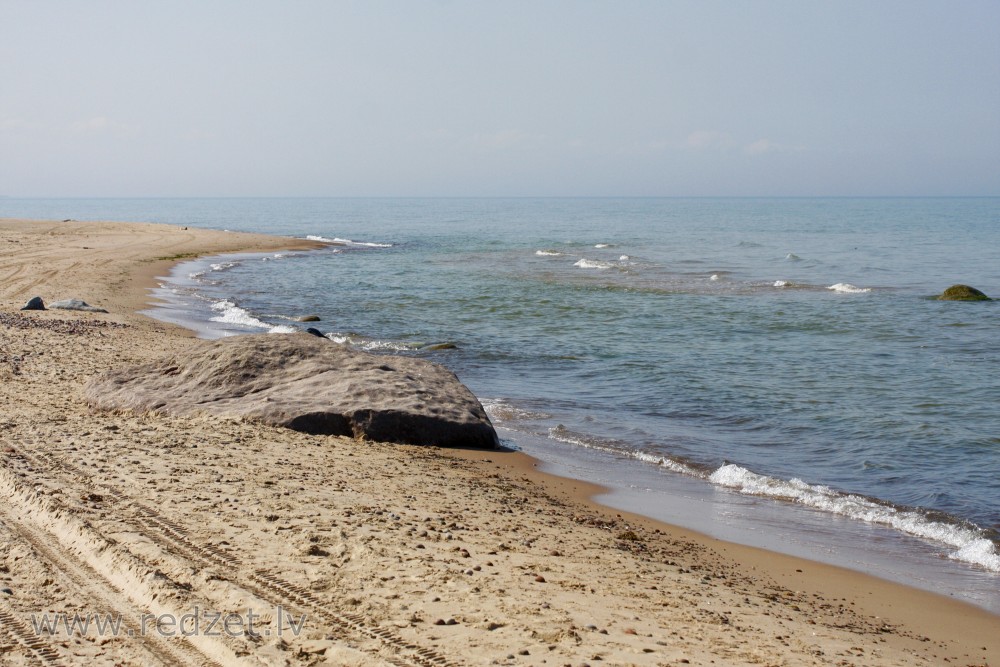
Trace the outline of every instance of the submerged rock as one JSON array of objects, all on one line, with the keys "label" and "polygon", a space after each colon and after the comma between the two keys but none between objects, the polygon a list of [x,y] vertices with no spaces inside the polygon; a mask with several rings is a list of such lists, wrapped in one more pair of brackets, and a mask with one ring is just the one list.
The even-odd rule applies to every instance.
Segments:
[{"label": "submerged rock", "polygon": [[457,349],[457,345],[455,343],[447,342],[442,342],[444,343],[439,343],[424,345],[419,348],[420,349],[426,351],[446,350]]},{"label": "submerged rock", "polygon": [[107,310],[99,307],[92,306],[80,299],[69,299],[52,303],[48,306],[52,309],[57,309],[81,311],[107,313]]},{"label": "submerged rock", "polygon": [[986,294],[975,288],[961,284],[956,284],[946,289],[937,299],[941,300],[966,301],[981,301],[992,300]]},{"label": "submerged rock", "polygon": [[258,421],[309,433],[337,435],[404,444],[493,448],[499,445],[498,437],[479,401],[451,372],[441,366],[422,359],[371,354],[302,333],[234,336],[214,341],[198,341],[181,353],[159,361],[110,372],[89,382],[84,391],[87,400],[98,409],[189,415],[204,413]]},{"label": "submerged rock", "polygon": [[46,310],[45,305],[41,297],[35,296],[30,299],[21,309],[22,311],[31,310]]}]

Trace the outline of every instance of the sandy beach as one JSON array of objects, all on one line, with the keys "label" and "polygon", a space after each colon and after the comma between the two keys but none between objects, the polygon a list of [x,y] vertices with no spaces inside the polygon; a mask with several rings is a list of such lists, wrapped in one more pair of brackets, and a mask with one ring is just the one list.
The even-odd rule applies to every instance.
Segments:
[{"label": "sandy beach", "polygon": [[[220,418],[94,413],[81,396],[86,381],[109,369],[184,351],[192,333],[142,315],[157,277],[178,261],[205,254],[317,247],[311,241],[147,224],[0,220],[0,663],[15,665],[481,665],[1000,665],[1000,617],[954,600],[837,568],[725,542],[597,505],[588,499],[600,489],[538,472],[536,462],[521,453],[392,445],[301,433]],[[47,302],[78,297],[108,313],[18,310],[34,295]],[[91,625],[67,633],[64,621],[76,615]],[[98,628],[94,619],[119,620],[116,631]],[[50,633],[37,631],[40,621],[59,626]]]}]

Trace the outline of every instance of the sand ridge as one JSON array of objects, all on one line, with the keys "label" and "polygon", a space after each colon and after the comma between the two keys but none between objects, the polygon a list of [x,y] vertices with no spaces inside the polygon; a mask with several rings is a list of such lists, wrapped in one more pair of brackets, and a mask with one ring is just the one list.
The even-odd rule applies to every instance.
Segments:
[{"label": "sand ridge", "polygon": [[[710,665],[1000,665],[1000,618],[947,599],[818,564],[720,542],[587,503],[588,485],[543,475],[522,454],[389,445],[301,433],[210,416],[116,415],[91,411],[80,394],[86,381],[109,368],[183,351],[189,333],[135,314],[145,303],[145,286],[179,254],[287,248],[296,240],[123,223],[37,223],[0,221],[0,547],[0,594],[0,662],[5,664],[430,665]],[[117,613],[133,636],[75,632],[37,636],[31,618],[42,613]],[[259,614],[257,633],[170,635],[170,622],[194,611],[240,618]],[[20,312],[16,309],[36,293],[48,298],[80,297],[110,313]],[[137,633],[150,614],[161,624]]]}]

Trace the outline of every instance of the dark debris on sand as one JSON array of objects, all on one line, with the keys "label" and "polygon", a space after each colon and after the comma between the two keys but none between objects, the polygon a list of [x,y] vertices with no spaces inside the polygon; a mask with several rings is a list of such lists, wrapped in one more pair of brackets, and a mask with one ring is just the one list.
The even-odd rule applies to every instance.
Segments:
[{"label": "dark debris on sand", "polygon": [[97,320],[90,320],[38,319],[14,313],[0,312],[0,324],[7,328],[22,329],[42,329],[62,334],[86,334],[99,329],[117,329],[130,328],[127,324]]}]

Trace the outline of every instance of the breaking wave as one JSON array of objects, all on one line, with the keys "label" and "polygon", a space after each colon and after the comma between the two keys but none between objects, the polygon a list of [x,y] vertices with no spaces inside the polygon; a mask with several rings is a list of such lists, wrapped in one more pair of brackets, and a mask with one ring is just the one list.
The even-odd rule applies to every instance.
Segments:
[{"label": "breaking wave", "polygon": [[755,473],[734,464],[726,464],[714,471],[708,478],[712,483],[750,495],[774,498],[798,503],[817,509],[873,524],[886,526],[911,535],[945,544],[955,549],[947,555],[953,559],[975,564],[995,572],[1000,572],[1000,556],[993,541],[986,537],[983,530],[970,525],[934,519],[917,510],[899,507],[854,494],[846,494],[822,485],[811,485],[799,479],[785,480]]},{"label": "breaking wave", "polygon": [[826,289],[841,293],[867,293],[872,291],[872,288],[861,288],[848,283],[837,283],[830,286]]},{"label": "breaking wave", "polygon": [[615,265],[609,262],[594,260],[583,258],[574,263],[574,266],[581,268],[603,270],[612,268]]},{"label": "breaking wave", "polygon": [[220,314],[210,318],[210,321],[264,330],[270,333],[292,333],[299,330],[295,327],[284,325],[275,325],[269,324],[259,319],[246,310],[240,307],[234,301],[224,300],[212,304],[211,309]]},{"label": "breaking wave", "polygon": [[309,240],[316,241],[333,245],[365,247],[384,248],[394,247],[392,243],[388,243],[354,241],[349,239],[336,238],[329,238],[317,235],[307,235],[305,239]]}]

